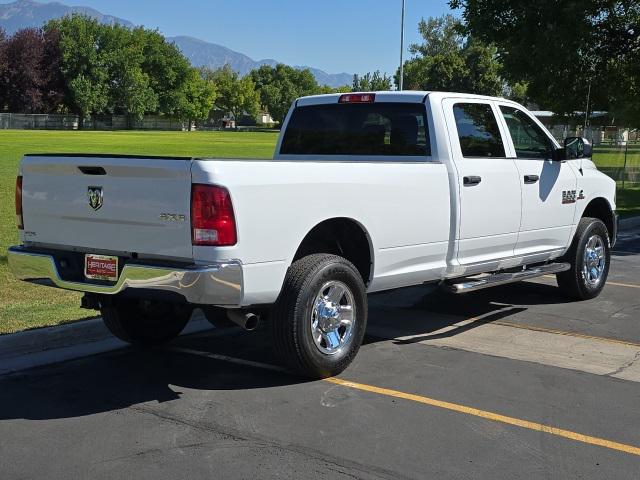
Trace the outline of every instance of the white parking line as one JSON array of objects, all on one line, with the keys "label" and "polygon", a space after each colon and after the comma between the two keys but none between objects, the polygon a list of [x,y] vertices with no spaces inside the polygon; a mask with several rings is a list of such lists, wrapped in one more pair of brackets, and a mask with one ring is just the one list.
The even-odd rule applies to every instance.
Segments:
[{"label": "white parking line", "polygon": [[185,353],[204,357],[250,367],[259,368],[284,373],[288,373],[285,368],[265,363],[247,360],[235,357],[203,351],[181,347],[172,347],[167,349],[168,350],[180,353]]}]

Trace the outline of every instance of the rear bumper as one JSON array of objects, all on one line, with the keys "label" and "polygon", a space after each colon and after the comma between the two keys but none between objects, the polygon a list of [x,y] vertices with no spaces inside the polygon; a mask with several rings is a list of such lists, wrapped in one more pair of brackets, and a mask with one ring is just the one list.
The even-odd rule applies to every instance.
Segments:
[{"label": "rear bumper", "polygon": [[242,266],[240,262],[219,263],[201,266],[197,265],[181,268],[166,266],[135,264],[125,264],[116,284],[109,285],[64,280],[60,275],[53,255],[34,252],[20,246],[15,246],[8,249],[8,264],[11,271],[16,277],[24,281],[71,290],[97,294],[112,295],[133,289],[164,291],[176,293],[184,297],[187,302],[194,304],[236,306],[241,304],[243,289],[243,279]]}]

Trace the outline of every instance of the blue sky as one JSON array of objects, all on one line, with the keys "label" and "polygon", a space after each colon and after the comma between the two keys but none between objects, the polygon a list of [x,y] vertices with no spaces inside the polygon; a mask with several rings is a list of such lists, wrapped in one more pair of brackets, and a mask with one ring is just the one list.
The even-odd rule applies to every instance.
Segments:
[{"label": "blue sky", "polygon": [[[392,74],[398,66],[401,0],[327,0],[319,1],[297,0],[193,0],[172,1],[160,0],[58,0],[65,4],[89,6],[107,14],[114,15],[151,28],[157,28],[167,36],[188,35],[219,44],[243,53],[254,59],[271,58],[293,65],[309,65],[333,73],[343,72],[358,73],[379,69]],[[417,24],[421,17],[437,16],[450,12],[446,0],[406,0],[405,39],[407,44],[418,40]]]}]

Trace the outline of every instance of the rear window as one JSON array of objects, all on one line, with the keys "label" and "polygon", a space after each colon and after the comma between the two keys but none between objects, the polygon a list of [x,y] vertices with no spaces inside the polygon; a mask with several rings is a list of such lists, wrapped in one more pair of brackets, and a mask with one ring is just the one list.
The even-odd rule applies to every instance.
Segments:
[{"label": "rear window", "polygon": [[426,117],[426,110],[424,104],[406,103],[369,103],[367,104],[336,104],[305,106],[295,109],[288,124],[279,154],[316,155],[402,156],[431,156]]}]

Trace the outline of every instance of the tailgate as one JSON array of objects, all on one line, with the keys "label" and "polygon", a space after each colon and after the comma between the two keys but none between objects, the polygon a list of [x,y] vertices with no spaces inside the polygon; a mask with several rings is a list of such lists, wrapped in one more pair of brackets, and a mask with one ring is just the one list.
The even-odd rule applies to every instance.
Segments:
[{"label": "tailgate", "polygon": [[24,157],[21,166],[23,178],[24,243],[46,246],[74,247],[81,251],[135,252],[141,256],[183,259],[192,259],[192,250],[190,226],[191,159],[122,156],[30,155]]}]

